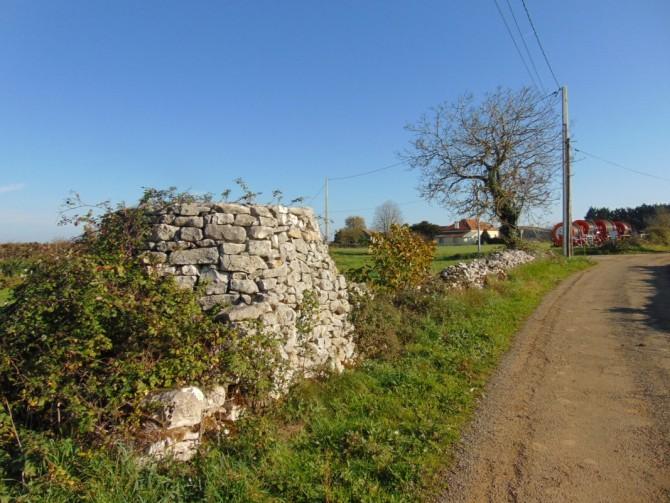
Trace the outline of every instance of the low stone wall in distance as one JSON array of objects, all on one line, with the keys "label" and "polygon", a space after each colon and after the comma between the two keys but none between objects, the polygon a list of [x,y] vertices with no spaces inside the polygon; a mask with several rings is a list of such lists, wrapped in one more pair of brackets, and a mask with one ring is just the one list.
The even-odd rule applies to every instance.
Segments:
[{"label": "low stone wall in distance", "polygon": [[[177,282],[187,289],[203,284],[205,289],[200,301],[203,309],[210,310],[216,306],[224,318],[233,323],[261,319],[266,330],[280,336],[282,353],[292,371],[309,375],[310,371],[324,366],[340,371],[354,356],[355,348],[352,337],[352,328],[346,318],[350,308],[344,276],[339,274],[323,240],[313,210],[299,207],[207,203],[176,205],[156,213],[146,258],[162,273],[174,275]],[[310,333],[301,333],[295,325],[307,291],[319,302]]]}]

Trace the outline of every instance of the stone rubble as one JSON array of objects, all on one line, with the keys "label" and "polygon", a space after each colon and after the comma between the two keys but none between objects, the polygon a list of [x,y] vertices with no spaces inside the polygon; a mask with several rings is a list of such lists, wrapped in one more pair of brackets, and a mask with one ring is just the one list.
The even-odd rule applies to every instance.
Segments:
[{"label": "stone rubble", "polygon": [[502,279],[506,277],[508,270],[520,265],[535,260],[534,256],[522,250],[504,250],[504,251],[492,253],[485,258],[478,259],[468,262],[463,262],[447,267],[440,273],[440,277],[446,282],[449,288],[458,289],[472,287],[477,288],[481,288],[485,285],[487,277],[492,275]]},{"label": "stone rubble", "polygon": [[[205,392],[198,388],[193,386],[162,392],[149,397],[145,404],[152,412],[151,421],[144,424],[143,436],[151,440],[143,461],[158,460],[170,457],[180,461],[187,461],[195,455],[204,431],[204,423],[207,418],[216,416],[215,424],[220,425],[236,421],[240,414],[240,407],[232,401],[227,399],[225,386],[216,386]],[[223,433],[227,434],[224,427]]]}]

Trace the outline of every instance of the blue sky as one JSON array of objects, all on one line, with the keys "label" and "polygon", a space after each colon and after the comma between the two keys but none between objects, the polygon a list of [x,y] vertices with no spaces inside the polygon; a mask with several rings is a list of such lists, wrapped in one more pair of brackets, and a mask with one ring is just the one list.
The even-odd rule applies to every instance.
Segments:
[{"label": "blue sky", "polygon": [[[73,235],[73,230],[56,226],[59,206],[70,190],[79,191],[85,200],[136,201],[143,186],[179,188],[220,193],[241,176],[265,198],[277,187],[289,197],[316,195],[325,176],[339,177],[396,163],[409,138],[403,127],[434,105],[469,92],[481,94],[500,86],[516,88],[531,83],[492,1],[197,1],[53,1],[0,0],[0,240],[44,240]],[[670,178],[670,4],[666,1],[526,1],[558,79],[569,86],[573,139],[577,147],[635,169]],[[336,228],[353,212],[372,220],[373,208],[389,198],[399,203],[409,223],[425,219],[445,225],[454,219],[448,210],[419,201],[417,173],[399,167],[364,177],[330,183],[331,208]],[[670,182],[640,176],[588,158],[574,165],[574,215],[582,215],[589,206],[629,206],[647,202],[670,202]],[[539,52],[519,0],[510,0],[548,92],[556,88]],[[558,204],[539,220],[549,223],[561,217]],[[323,211],[321,194],[311,202],[317,212]],[[502,9],[509,16],[506,0],[499,0]]]}]

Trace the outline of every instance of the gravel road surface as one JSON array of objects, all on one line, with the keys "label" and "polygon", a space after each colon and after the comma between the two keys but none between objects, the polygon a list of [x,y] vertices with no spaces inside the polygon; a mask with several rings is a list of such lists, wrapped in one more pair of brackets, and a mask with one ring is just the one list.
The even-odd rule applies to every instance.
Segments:
[{"label": "gravel road surface", "polygon": [[598,257],[598,265],[568,279],[549,295],[516,337],[513,346],[487,387],[473,422],[466,431],[451,472],[446,477],[447,488],[438,501],[449,502],[670,502],[670,254],[648,254]]}]

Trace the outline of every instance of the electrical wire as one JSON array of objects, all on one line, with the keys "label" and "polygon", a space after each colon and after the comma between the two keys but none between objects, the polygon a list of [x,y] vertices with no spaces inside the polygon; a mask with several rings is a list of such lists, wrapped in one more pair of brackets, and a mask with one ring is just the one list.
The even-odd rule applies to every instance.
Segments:
[{"label": "electrical wire", "polygon": [[321,186],[316,193],[305,201],[307,203],[311,203],[315,198],[321,194],[325,187],[325,183],[321,185]]},{"label": "electrical wire", "polygon": [[517,31],[525,49],[526,55],[527,55],[533,69],[535,75],[538,81],[543,92],[546,92],[544,85],[538,71],[532,55],[526,43],[525,38],[521,30],[510,1],[511,0],[506,0],[506,2],[517,30]]},{"label": "electrical wire", "polygon": [[345,176],[336,177],[328,178],[329,181],[336,181],[350,179],[360,177],[394,168],[405,164],[404,161],[401,161],[396,163],[379,168],[373,170],[367,171]]},{"label": "electrical wire", "polygon": [[534,77],[530,70],[515,39],[511,30],[497,0],[494,0],[495,5],[508,33],[521,60],[534,86],[539,89],[538,83],[536,82]]},{"label": "electrical wire", "polygon": [[550,71],[555,83],[557,87],[561,87],[559,82],[551,65],[541,42],[537,31],[532,20],[531,16],[526,4],[525,0],[521,0],[528,19],[534,33],[536,40],[541,51],[545,61]]},{"label": "electrical wire", "polygon": [[668,178],[645,172],[626,167],[620,164],[601,157],[578,148],[574,148],[574,150],[588,156],[624,170],[644,176],[670,182],[670,178]]}]

